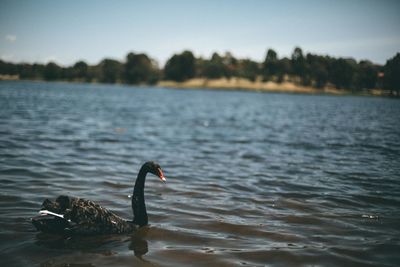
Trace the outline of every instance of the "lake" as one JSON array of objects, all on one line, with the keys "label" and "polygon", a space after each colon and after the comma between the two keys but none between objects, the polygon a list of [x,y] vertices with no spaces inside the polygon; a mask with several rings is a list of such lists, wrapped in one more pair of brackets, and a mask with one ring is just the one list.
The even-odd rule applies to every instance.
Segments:
[{"label": "lake", "polygon": [[[5,266],[240,266],[400,266],[400,103],[398,99],[350,96],[305,95],[203,90],[189,90],[113,85],[25,82],[0,82],[0,263]],[[90,199],[131,220],[130,196],[140,166],[147,160],[154,160],[161,165],[167,178],[165,185],[155,176],[147,175],[145,194],[150,225],[132,234],[63,238],[37,233],[29,219],[37,215],[44,198],[53,199],[62,194]]]}]

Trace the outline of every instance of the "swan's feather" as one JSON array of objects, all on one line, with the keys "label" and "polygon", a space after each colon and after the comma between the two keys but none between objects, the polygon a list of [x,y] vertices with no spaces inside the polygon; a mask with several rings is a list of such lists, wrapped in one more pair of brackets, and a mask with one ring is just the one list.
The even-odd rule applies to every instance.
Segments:
[{"label": "swan's feather", "polygon": [[106,234],[129,232],[133,231],[135,229],[135,225],[127,221],[110,211],[91,201],[79,198],[70,198],[67,196],[59,196],[54,203],[46,198],[42,205],[43,209],[39,211],[40,215],[32,219],[32,222],[39,231],[48,232],[57,232],[71,234]]},{"label": "swan's feather", "polygon": [[40,210],[39,213],[41,215],[52,215],[57,217],[64,218],[64,215],[55,213],[47,210]]}]

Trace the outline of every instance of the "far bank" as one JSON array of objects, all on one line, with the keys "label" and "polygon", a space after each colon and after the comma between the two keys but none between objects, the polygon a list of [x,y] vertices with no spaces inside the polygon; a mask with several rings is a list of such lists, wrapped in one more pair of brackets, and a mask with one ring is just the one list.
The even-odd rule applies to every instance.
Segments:
[{"label": "far bank", "polygon": [[170,81],[159,81],[156,86],[163,87],[185,89],[199,89],[236,90],[266,92],[296,93],[305,94],[321,94],[344,95],[357,95],[380,96],[391,96],[390,91],[379,89],[369,89],[353,91],[349,89],[338,89],[332,86],[326,86],[323,88],[317,88],[309,86],[304,86],[298,85],[293,82],[289,82],[287,81],[280,83],[270,81],[266,82],[260,81],[262,80],[251,81],[247,79],[234,77],[229,79],[225,78],[216,79],[196,78],[190,79],[182,82]]}]

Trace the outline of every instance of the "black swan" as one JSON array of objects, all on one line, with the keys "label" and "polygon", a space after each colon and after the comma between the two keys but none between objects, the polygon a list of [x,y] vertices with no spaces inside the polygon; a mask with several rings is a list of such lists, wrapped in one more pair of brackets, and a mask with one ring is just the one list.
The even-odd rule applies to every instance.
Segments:
[{"label": "black swan", "polygon": [[60,196],[53,202],[47,199],[43,202],[41,211],[39,211],[40,215],[32,218],[32,222],[38,231],[68,235],[72,235],[76,234],[83,235],[106,234],[129,233],[140,227],[148,224],[148,218],[146,210],[144,195],[144,190],[146,174],[149,172],[159,177],[164,183],[166,179],[160,167],[157,163],[149,161],[143,164],[138,174],[135,184],[132,197],[132,208],[134,217],[132,221],[128,221],[122,218],[110,211],[91,201],[80,198],[73,198],[66,196]]}]

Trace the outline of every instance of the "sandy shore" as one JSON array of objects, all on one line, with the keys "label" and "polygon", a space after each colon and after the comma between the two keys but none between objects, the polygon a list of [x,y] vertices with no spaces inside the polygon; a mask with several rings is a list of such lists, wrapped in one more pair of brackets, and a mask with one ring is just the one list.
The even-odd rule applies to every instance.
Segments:
[{"label": "sandy shore", "polygon": [[[179,82],[163,80],[158,82],[155,86],[168,88],[191,89],[234,90],[252,91],[261,92],[274,92],[289,93],[312,94],[350,95],[381,96],[391,96],[390,91],[387,90],[377,89],[366,90],[354,92],[348,89],[337,89],[333,87],[327,87],[318,89],[310,86],[304,86],[298,85],[292,82],[285,82],[279,83],[268,81],[270,82],[262,82],[261,80],[253,82],[243,78],[233,78],[229,79],[225,78],[215,79],[195,78],[183,82]],[[0,81],[16,81],[20,80],[18,75],[0,75]],[[58,80],[56,81],[48,81],[48,82],[71,83],[82,83],[82,81],[72,81]],[[47,82],[43,80],[27,80],[25,81],[38,82]],[[124,84],[119,82],[118,82],[115,84]],[[144,86],[149,86],[145,84],[141,84]]]},{"label": "sandy shore", "polygon": [[20,80],[19,75],[12,75],[4,74],[0,74],[0,81],[3,80],[7,81],[14,80],[12,81],[16,80]]},{"label": "sandy shore", "polygon": [[[257,81],[253,82],[243,78],[233,78],[229,79],[225,78],[216,79],[194,78],[184,82],[166,81],[160,81],[157,85],[161,87],[180,88],[182,89],[187,88],[202,88],[213,89],[236,90],[261,91],[262,92],[279,92],[292,93],[315,94],[329,94],[340,95],[355,94],[350,90],[341,90],[330,87],[319,89],[313,87],[297,85],[291,82],[287,82],[277,83],[269,81],[267,82]],[[385,95],[381,90],[371,90],[367,92],[358,93],[356,94],[369,95]]]}]

